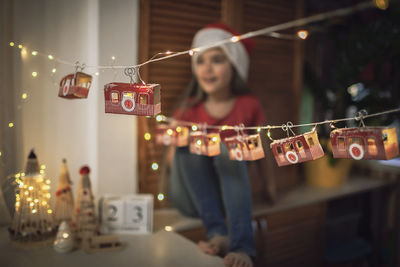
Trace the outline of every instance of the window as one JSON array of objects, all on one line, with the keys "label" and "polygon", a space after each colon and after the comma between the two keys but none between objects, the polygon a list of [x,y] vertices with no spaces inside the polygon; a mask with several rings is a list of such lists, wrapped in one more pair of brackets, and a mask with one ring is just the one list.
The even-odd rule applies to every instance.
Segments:
[{"label": "window", "polygon": [[389,141],[388,140],[388,134],[386,133],[382,133],[382,140],[385,142]]},{"label": "window", "polygon": [[307,139],[310,146],[310,147],[314,146],[314,142],[312,137],[310,137]]},{"label": "window", "polygon": [[123,94],[123,98],[127,98],[134,99],[135,93],[133,92],[124,92]]},{"label": "window", "polygon": [[148,104],[148,95],[144,94],[140,94],[139,97],[139,104],[143,104],[144,105]]},{"label": "window", "polygon": [[112,92],[111,95],[111,102],[114,103],[118,103],[119,101],[118,92]]},{"label": "window", "polygon": [[282,154],[282,150],[280,146],[277,146],[276,149],[278,154]]},{"label": "window", "polygon": [[348,138],[348,145],[355,144],[353,143],[357,144],[362,145],[362,142],[361,138],[357,137],[352,137]]},{"label": "window", "polygon": [[298,140],[296,143],[297,149],[299,150],[303,150],[304,148],[302,142]]},{"label": "window", "polygon": [[339,150],[345,150],[345,145],[344,138],[342,137],[338,137],[337,140],[337,146]]},{"label": "window", "polygon": [[377,147],[376,145],[376,141],[374,137],[368,137],[367,141],[368,147],[368,153],[371,155],[377,155],[378,153]]}]

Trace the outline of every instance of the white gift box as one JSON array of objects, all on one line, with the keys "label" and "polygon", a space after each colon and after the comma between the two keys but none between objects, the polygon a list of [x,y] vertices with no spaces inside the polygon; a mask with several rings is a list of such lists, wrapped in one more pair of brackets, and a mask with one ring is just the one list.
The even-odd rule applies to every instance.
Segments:
[{"label": "white gift box", "polygon": [[99,212],[101,223],[101,233],[108,234],[114,233],[119,234],[147,234],[152,233],[153,223],[153,195],[149,194],[139,194],[135,195],[129,195],[119,196],[107,195],[101,198],[99,205]]}]

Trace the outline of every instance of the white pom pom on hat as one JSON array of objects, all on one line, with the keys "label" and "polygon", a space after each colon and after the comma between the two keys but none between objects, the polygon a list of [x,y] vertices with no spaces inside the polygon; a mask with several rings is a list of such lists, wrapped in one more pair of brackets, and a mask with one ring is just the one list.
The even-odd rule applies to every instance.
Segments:
[{"label": "white pom pom on hat", "polygon": [[[249,62],[249,57],[252,50],[254,46],[254,41],[251,39],[244,39],[237,42],[230,42],[219,46],[224,52],[236,70],[243,81],[247,81],[248,76]],[[197,32],[193,39],[192,48],[197,48],[199,47],[211,45],[223,40],[229,39],[234,36],[239,36],[240,34],[222,22],[210,24]],[[198,56],[203,51],[195,52],[192,58],[192,70],[194,71],[196,61]]]}]

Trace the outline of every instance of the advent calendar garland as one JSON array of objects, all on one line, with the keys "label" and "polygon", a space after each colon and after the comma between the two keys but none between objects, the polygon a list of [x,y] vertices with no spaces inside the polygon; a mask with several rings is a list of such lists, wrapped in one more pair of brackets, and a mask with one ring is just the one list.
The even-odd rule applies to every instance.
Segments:
[{"label": "advent calendar garland", "polygon": [[[399,153],[398,141],[396,127],[368,127],[363,123],[365,118],[377,116],[390,113],[399,112],[400,108],[369,115],[365,110],[359,111],[354,118],[346,118],[298,125],[294,125],[290,122],[281,126],[254,126],[256,127],[232,126],[227,125],[221,126],[210,126],[184,121],[177,121],[159,114],[158,121],[173,123],[174,127],[163,124],[156,125],[156,139],[158,144],[171,145],[177,145],[179,136],[175,133],[192,124],[192,131],[189,135],[191,153],[208,156],[217,156],[220,152],[219,147],[221,142],[219,133],[207,133],[207,129],[217,129],[219,132],[232,129],[237,131],[237,136],[229,137],[223,140],[229,151],[229,156],[231,160],[256,160],[264,157],[264,152],[262,149],[260,134],[250,135],[244,134],[244,130],[256,130],[261,133],[261,129],[268,129],[267,136],[273,141],[270,145],[278,166],[286,166],[317,159],[324,156],[324,152],[319,142],[316,126],[329,123],[333,129],[330,135],[333,155],[334,158],[351,158],[357,160],[365,159],[386,160],[396,157]],[[333,124],[340,121],[347,121],[352,120],[360,121],[360,126],[356,128],[335,128]],[[274,141],[271,136],[270,130],[280,128],[286,132],[288,137]],[[314,126],[311,131],[300,135],[295,135],[291,128],[303,126]],[[187,135],[183,137],[187,139]]]}]

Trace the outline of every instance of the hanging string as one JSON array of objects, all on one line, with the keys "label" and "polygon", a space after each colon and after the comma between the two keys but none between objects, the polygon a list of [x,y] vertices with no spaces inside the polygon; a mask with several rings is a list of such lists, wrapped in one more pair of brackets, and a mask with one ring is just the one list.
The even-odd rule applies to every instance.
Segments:
[{"label": "hanging string", "polygon": [[[264,28],[237,36],[222,40],[212,44],[191,49],[179,52],[170,52],[170,51],[158,53],[148,60],[142,63],[135,65],[122,66],[108,65],[88,65],[87,68],[108,69],[115,69],[138,68],[147,64],[187,54],[192,55],[197,52],[220,46],[229,43],[234,43],[244,39],[265,35],[276,38],[291,39],[292,37],[285,34],[277,33],[279,31],[301,26],[337,17],[347,16],[368,8],[374,7],[376,1],[367,1],[348,7],[311,16]],[[37,55],[48,57],[51,60],[66,65],[75,66],[75,64],[50,55],[43,54],[36,51],[32,51]],[[165,56],[156,58],[157,56],[164,54]],[[384,9],[378,5],[376,5],[380,8]],[[22,49],[22,45],[20,45],[20,49]]]},{"label": "hanging string", "polygon": [[[338,119],[328,120],[317,122],[313,122],[304,124],[300,124],[294,125],[290,122],[286,124],[280,125],[255,126],[241,128],[244,130],[255,130],[259,131],[259,129],[266,129],[269,131],[272,129],[281,129],[288,133],[289,129],[293,134],[292,128],[304,127],[311,126],[317,127],[318,125],[329,124],[333,127],[335,123],[339,122],[355,120],[356,121],[361,121],[367,118],[379,116],[392,113],[400,112],[400,108],[396,108],[394,109],[388,110],[372,114],[366,114],[366,111],[364,110],[359,111],[354,117],[350,117]],[[199,125],[199,123],[186,121],[178,120],[161,115],[162,116],[155,118],[160,122],[166,122],[170,123],[173,122],[183,126],[188,126],[190,127],[194,125]],[[205,127],[208,129],[217,129],[221,131],[228,130],[235,130],[237,126],[233,126],[227,125],[219,126],[207,125],[203,127]]]}]

